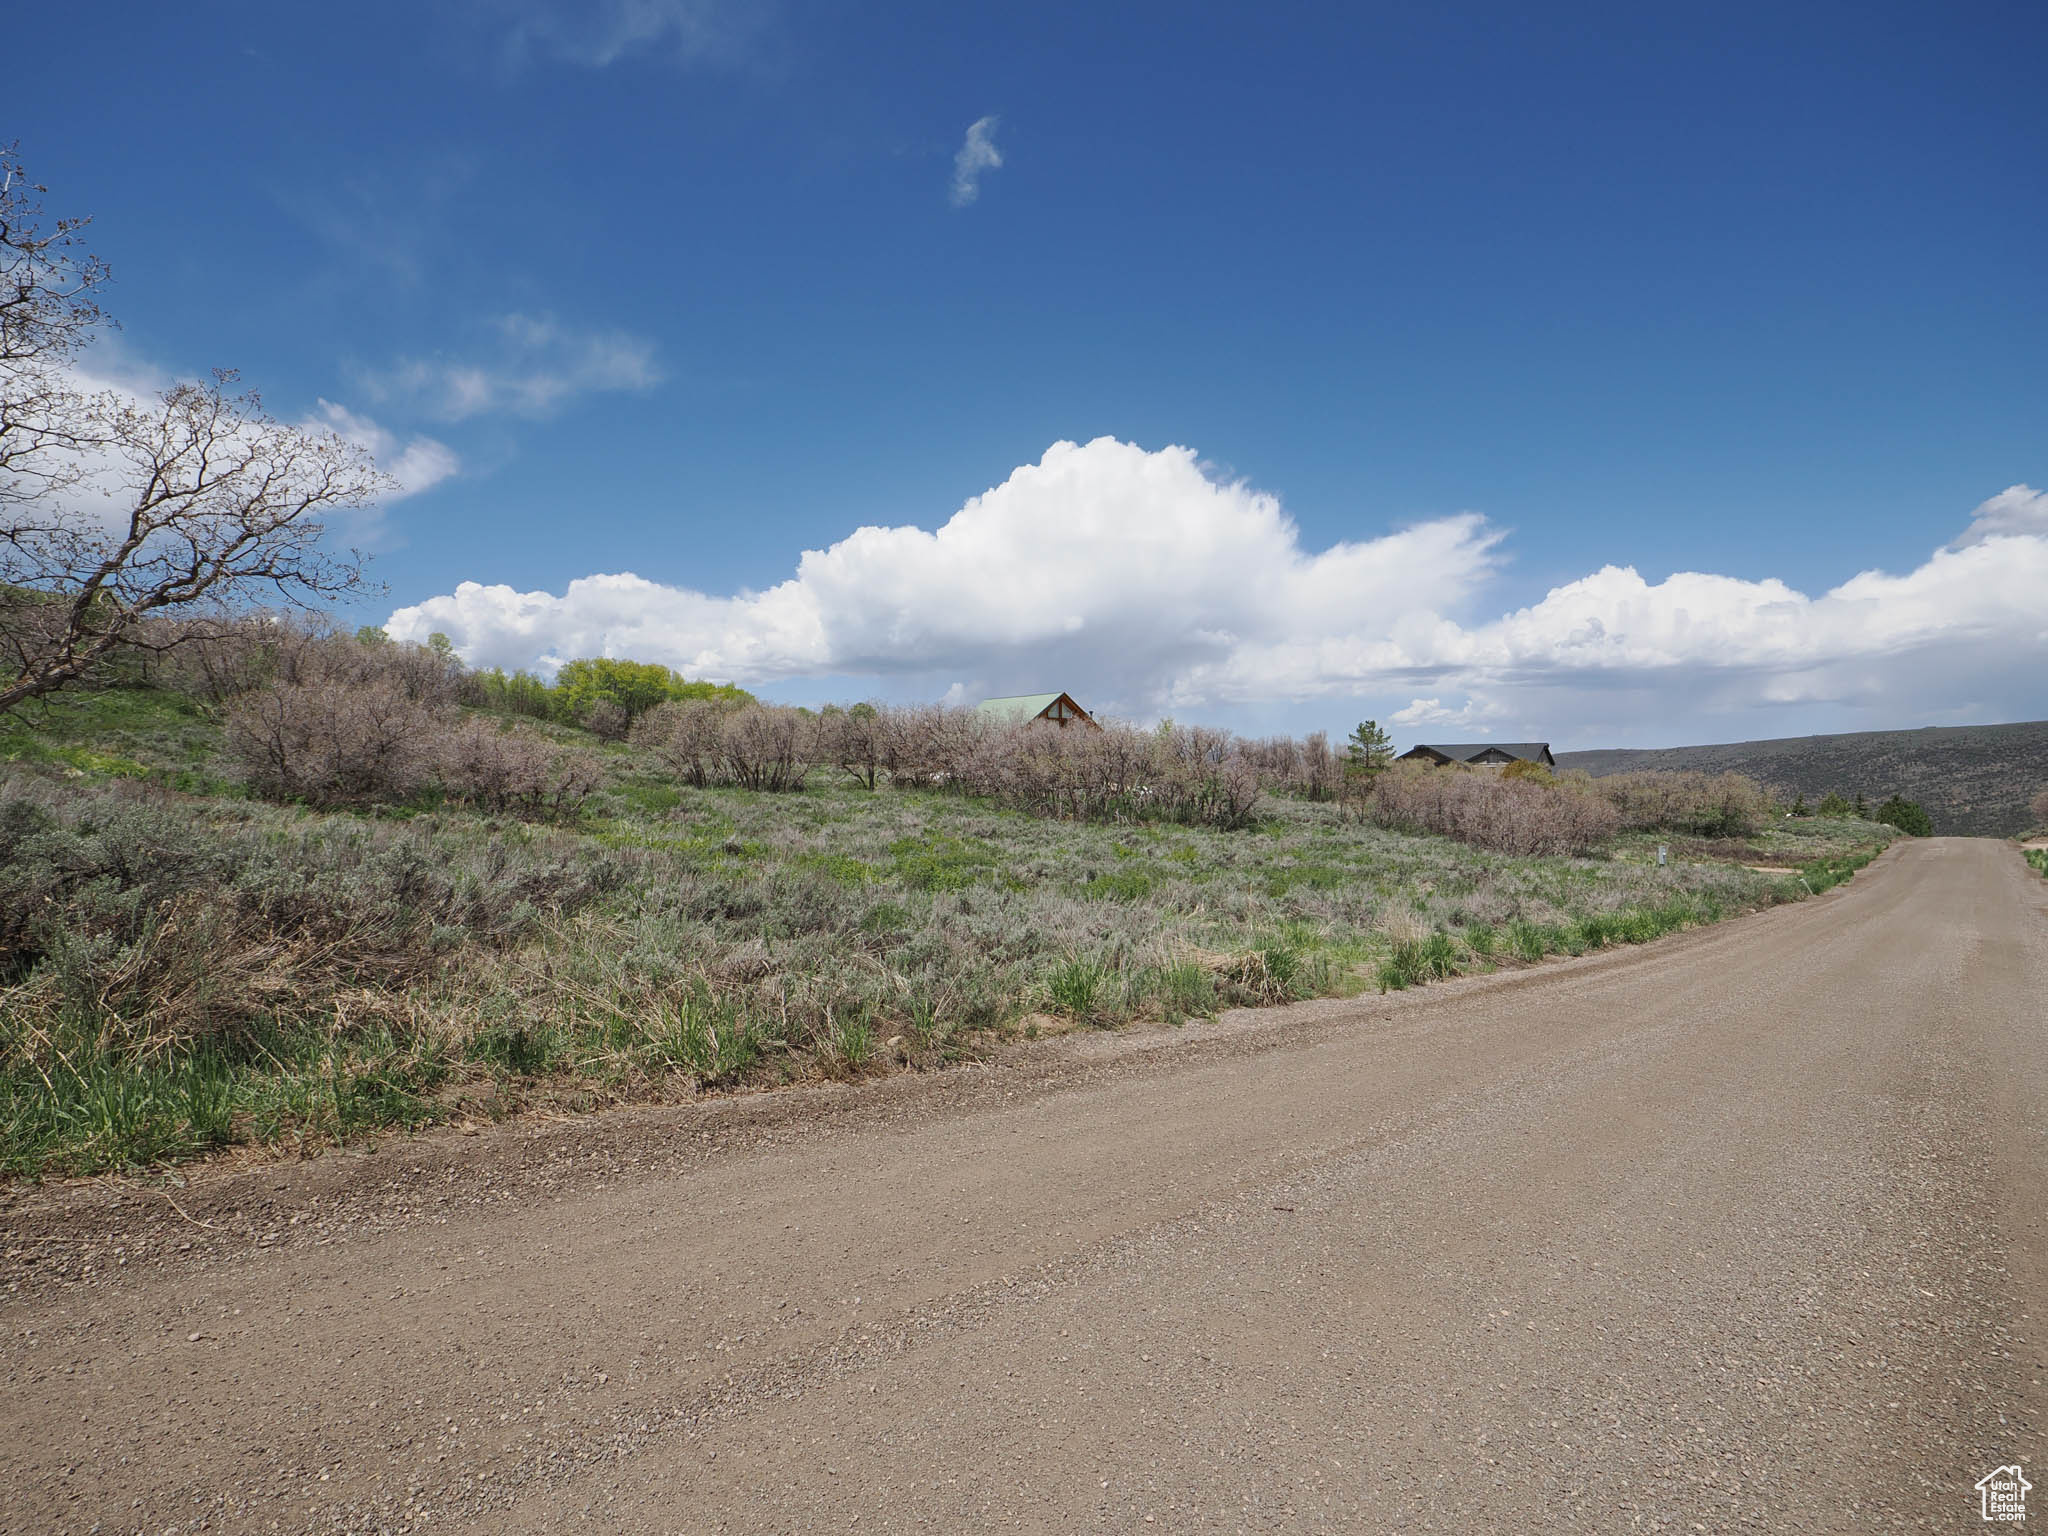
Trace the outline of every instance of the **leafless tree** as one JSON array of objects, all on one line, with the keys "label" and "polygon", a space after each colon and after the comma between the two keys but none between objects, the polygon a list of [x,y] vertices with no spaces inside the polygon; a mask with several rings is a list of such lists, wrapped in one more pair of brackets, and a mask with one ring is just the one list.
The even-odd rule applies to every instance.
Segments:
[{"label": "leafless tree", "polygon": [[445,733],[440,748],[439,779],[451,795],[492,811],[511,811],[532,815],[571,813],[593,792],[602,778],[602,764],[594,753],[557,747],[505,724],[471,716]]},{"label": "leafless tree", "polygon": [[254,788],[264,795],[322,805],[402,798],[433,776],[437,746],[443,739],[447,722],[442,713],[412,697],[397,678],[384,677],[357,684],[334,679],[306,682],[277,681],[239,697],[225,713],[226,744]]},{"label": "leafless tree", "polygon": [[47,190],[26,176],[15,145],[0,146],[0,381],[0,528],[11,527],[17,508],[73,486],[84,474],[79,452],[94,445],[82,398],[73,384],[69,366],[105,319],[94,296],[109,278],[105,264],[84,249],[82,232],[88,219],[59,219],[45,229],[40,196]]},{"label": "leafless tree", "polygon": [[820,756],[834,762],[852,779],[871,790],[876,788],[883,768],[885,753],[883,716],[873,704],[858,703],[846,709],[827,708],[818,722],[816,746]]},{"label": "leafless tree", "polygon": [[1751,836],[1772,816],[1774,807],[1772,796],[1756,781],[1731,772],[1714,775],[1690,771],[1645,771],[1605,776],[1583,785],[1607,800],[1620,815],[1622,827],[1633,829],[1661,828],[1710,836]]},{"label": "leafless tree", "polygon": [[167,614],[222,614],[256,599],[297,606],[347,593],[363,583],[359,557],[334,555],[323,545],[323,514],[364,505],[391,489],[365,450],[333,433],[295,429],[268,416],[254,391],[237,391],[235,374],[221,370],[207,383],[182,383],[149,400],[79,389],[73,363],[103,318],[95,296],[108,274],[81,246],[82,220],[60,220],[44,230],[39,195],[11,148],[0,153],[0,711],[84,679],[117,651],[191,638],[192,626],[153,632],[148,620]]},{"label": "leafless tree", "polygon": [[1382,826],[1432,832],[1500,852],[1527,855],[1583,854],[1590,851],[1621,827],[1621,817],[1609,800],[1580,784],[1511,778],[1485,771],[1398,764],[1377,776],[1365,807],[1370,818]]},{"label": "leafless tree", "polygon": [[665,702],[645,712],[631,727],[631,740],[659,755],[676,774],[699,788],[720,780],[723,721],[731,709],[715,701],[691,700]]},{"label": "leafless tree", "polygon": [[183,616],[164,616],[148,621],[141,670],[143,680],[218,706],[262,684],[272,673],[280,646],[280,625],[268,615],[251,614],[231,621]]},{"label": "leafless tree", "polygon": [[721,754],[727,780],[748,788],[773,791],[802,790],[813,755],[814,724],[802,711],[786,706],[750,704],[722,716]]},{"label": "leafless tree", "polygon": [[594,701],[584,709],[580,722],[584,728],[603,741],[620,741],[626,739],[631,721],[626,709],[614,700],[602,698]]}]

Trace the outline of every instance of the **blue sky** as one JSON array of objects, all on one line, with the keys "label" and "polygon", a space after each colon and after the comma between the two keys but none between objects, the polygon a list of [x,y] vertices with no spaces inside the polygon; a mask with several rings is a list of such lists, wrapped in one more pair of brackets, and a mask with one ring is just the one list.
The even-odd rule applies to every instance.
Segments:
[{"label": "blue sky", "polygon": [[[51,64],[17,86],[9,125],[59,210],[91,212],[124,329],[96,366],[134,383],[230,363],[286,417],[343,424],[414,483],[368,530],[398,628],[445,628],[475,660],[515,666],[600,648],[727,675],[790,699],[1064,687],[1120,710],[1298,729],[1397,717],[1402,737],[1537,733],[1576,746],[2048,715],[2048,480],[2047,14],[2037,4],[879,7],[679,0],[479,0],[457,5],[122,7],[86,48],[48,7],[15,22],[11,47]],[[867,525],[933,531],[998,485],[946,538],[870,539],[797,568]],[[1826,595],[1872,570],[1897,583]]]}]

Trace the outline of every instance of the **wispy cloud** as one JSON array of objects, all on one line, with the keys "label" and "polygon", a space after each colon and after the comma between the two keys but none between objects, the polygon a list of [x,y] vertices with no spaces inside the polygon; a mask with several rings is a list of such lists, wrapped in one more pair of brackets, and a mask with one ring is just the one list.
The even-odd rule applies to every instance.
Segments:
[{"label": "wispy cloud", "polygon": [[403,359],[387,368],[357,370],[360,385],[377,401],[399,401],[441,420],[458,421],[486,414],[511,414],[532,418],[548,416],[579,394],[647,389],[662,381],[652,341],[620,331],[577,331],[551,317],[513,313],[492,321],[493,339],[483,358],[424,357]]},{"label": "wispy cloud", "polygon": [[772,18],[773,8],[766,0],[536,0],[499,0],[488,9],[508,21],[504,42],[505,60],[516,67],[538,53],[589,68],[605,68],[630,56],[644,54],[677,63],[737,64],[745,59]]},{"label": "wispy cloud", "polygon": [[319,400],[316,412],[304,425],[310,428],[330,430],[370,451],[380,469],[398,484],[398,496],[416,495],[460,472],[461,459],[453,449],[433,438],[417,434],[405,439],[366,416],[324,398]]},{"label": "wispy cloud", "polygon": [[416,152],[402,164],[378,175],[302,176],[272,191],[278,206],[316,238],[345,272],[370,274],[410,287],[425,281],[445,240],[447,210],[474,180],[479,166],[474,156],[455,148]]},{"label": "wispy cloud", "polygon": [[1005,162],[992,137],[1000,119],[994,115],[986,115],[971,124],[955,157],[950,192],[951,203],[956,208],[968,206],[978,199],[982,175],[1001,166]]}]

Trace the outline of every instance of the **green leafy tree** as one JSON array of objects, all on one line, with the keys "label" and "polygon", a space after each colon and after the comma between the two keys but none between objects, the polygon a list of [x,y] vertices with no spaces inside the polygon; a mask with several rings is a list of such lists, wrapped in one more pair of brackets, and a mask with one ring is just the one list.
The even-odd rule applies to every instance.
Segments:
[{"label": "green leafy tree", "polygon": [[360,643],[366,645],[381,645],[390,643],[390,637],[387,631],[380,626],[370,625],[362,625],[355,632],[355,639]]},{"label": "green leafy tree", "polygon": [[700,700],[738,705],[754,702],[752,694],[732,686],[686,679],[666,666],[618,658],[600,657],[572,660],[561,667],[553,690],[558,717],[570,722],[580,722],[595,705],[605,700],[623,710],[629,722],[661,703]]},{"label": "green leafy tree", "polygon": [[1823,817],[1836,818],[1846,818],[1854,814],[1854,808],[1849,800],[1836,792],[1830,791],[1822,799],[1817,808],[1817,814]]},{"label": "green leafy tree", "polygon": [[1911,836],[1931,836],[1933,830],[1930,816],[1920,803],[1903,798],[1895,793],[1879,806],[1874,819],[1879,822],[1893,826]]},{"label": "green leafy tree", "polygon": [[1795,801],[1790,809],[1790,815],[1799,818],[1806,818],[1811,816],[1812,812],[1802,791],[1796,797]]},{"label": "green leafy tree", "polygon": [[1345,763],[1347,772],[1358,774],[1376,773],[1388,766],[1393,759],[1393,743],[1390,735],[1371,719],[1360,723],[1346,740]]},{"label": "green leafy tree", "polygon": [[468,673],[463,682],[464,701],[480,708],[545,720],[554,714],[554,692],[542,678],[523,670],[507,674],[500,669],[494,668],[487,671]]}]

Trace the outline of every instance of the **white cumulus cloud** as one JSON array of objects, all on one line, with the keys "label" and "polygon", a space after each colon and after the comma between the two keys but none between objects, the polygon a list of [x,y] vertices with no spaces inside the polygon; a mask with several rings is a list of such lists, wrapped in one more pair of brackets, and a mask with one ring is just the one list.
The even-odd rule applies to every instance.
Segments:
[{"label": "white cumulus cloud", "polygon": [[1444,727],[1475,730],[1484,733],[1488,719],[1494,712],[1491,706],[1475,699],[1455,708],[1445,705],[1440,697],[1427,698],[1417,698],[1388,717],[1390,723],[1398,726],[1422,728]]},{"label": "white cumulus cloud", "polygon": [[622,654],[749,685],[827,679],[834,696],[869,691],[928,698],[965,679],[968,693],[1076,686],[1110,712],[1242,714],[1289,703],[1374,714],[1417,730],[1536,736],[1580,744],[1673,731],[1781,734],[1852,716],[1882,724],[2039,714],[2048,654],[2048,537],[2025,524],[1937,550],[1910,572],[1864,571],[1815,596],[1784,583],[1685,571],[1654,580],[1618,564],[1557,587],[1535,604],[1488,619],[1475,611],[1502,561],[1504,532],[1470,512],[1312,550],[1274,497],[1212,473],[1186,448],[1151,450],[1107,438],[1057,445],[936,527],[864,527],[799,559],[792,577],[763,592],[718,596],[625,573],[581,577],[557,594],[470,583],[392,614],[388,628],[406,638],[444,630],[474,664],[548,667],[575,655]]},{"label": "white cumulus cloud", "polygon": [[1960,549],[1981,543],[1992,538],[2008,535],[2048,536],[2048,493],[2017,483],[1985,501],[1975,509],[1969,525],[1950,547]]},{"label": "white cumulus cloud", "polygon": [[1084,445],[1062,443],[963,507],[938,529],[861,527],[827,549],[804,552],[793,577],[764,592],[722,598],[625,574],[583,577],[559,595],[471,583],[392,615],[394,634],[448,632],[474,661],[517,666],[606,651],[665,661],[697,674],[760,682],[829,674],[911,679],[938,672],[1024,688],[1041,675],[1083,670],[1133,708],[1173,702],[1183,680],[1205,665],[1221,667],[1249,646],[1281,644],[1302,633],[1346,632],[1361,621],[1428,620],[1432,604],[1457,603],[1490,571],[1498,536],[1476,515],[1442,519],[1368,541],[1309,552],[1276,500],[1241,483],[1214,479],[1185,447],[1152,452],[1105,437]]},{"label": "white cumulus cloud", "polygon": [[950,197],[953,207],[965,207],[978,199],[981,177],[987,172],[1002,167],[1003,157],[992,139],[999,120],[995,115],[986,115],[978,119],[968,127],[963,142],[955,155]]}]

